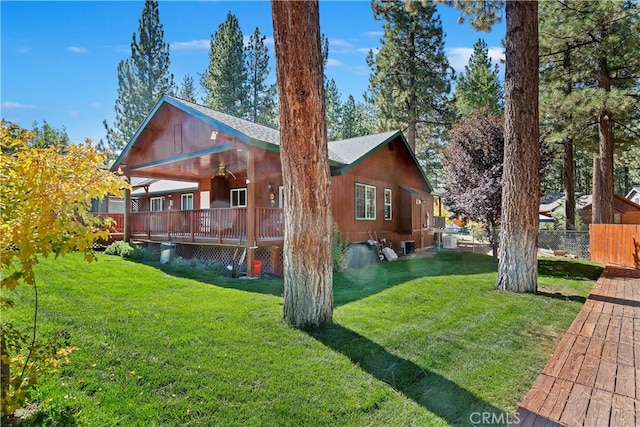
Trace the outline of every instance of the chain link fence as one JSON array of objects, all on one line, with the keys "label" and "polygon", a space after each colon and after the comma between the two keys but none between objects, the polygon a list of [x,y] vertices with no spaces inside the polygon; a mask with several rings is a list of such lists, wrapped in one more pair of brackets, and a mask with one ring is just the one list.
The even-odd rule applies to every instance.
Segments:
[{"label": "chain link fence", "polygon": [[589,232],[587,231],[547,230],[539,230],[539,248],[555,251],[563,251],[569,254],[585,259],[589,259]]}]

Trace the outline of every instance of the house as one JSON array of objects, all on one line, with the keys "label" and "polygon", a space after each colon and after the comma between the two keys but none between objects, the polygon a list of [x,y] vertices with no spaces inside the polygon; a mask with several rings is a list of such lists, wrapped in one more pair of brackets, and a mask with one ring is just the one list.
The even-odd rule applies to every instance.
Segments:
[{"label": "house", "polygon": [[[260,260],[265,269],[278,272],[282,265],[284,186],[279,155],[279,131],[164,94],[157,103],[113,165],[112,170],[120,169],[128,176],[147,180],[148,185],[137,185],[140,189],[125,193],[125,238],[156,244],[171,242],[176,245],[176,253],[186,258],[197,257],[228,262],[232,261],[239,247],[246,247],[248,274],[252,274],[253,260]],[[398,252],[406,241],[413,242],[416,248],[432,246],[434,232],[444,227],[444,218],[434,217],[432,188],[400,130],[328,143],[333,219],[342,233],[347,234],[351,242],[366,241],[374,234],[379,238],[384,238]],[[192,182],[192,187],[187,189],[169,189],[164,195],[152,194],[153,182],[166,181]]]},{"label": "house", "polygon": [[[640,205],[618,194],[614,194],[613,200],[614,218],[614,223],[640,223]],[[566,200],[563,193],[549,193],[542,196],[539,210],[540,214],[549,216],[560,215],[564,216],[565,212],[565,204]],[[576,196],[576,212],[580,217],[583,224],[590,224],[592,217],[592,195]]]}]

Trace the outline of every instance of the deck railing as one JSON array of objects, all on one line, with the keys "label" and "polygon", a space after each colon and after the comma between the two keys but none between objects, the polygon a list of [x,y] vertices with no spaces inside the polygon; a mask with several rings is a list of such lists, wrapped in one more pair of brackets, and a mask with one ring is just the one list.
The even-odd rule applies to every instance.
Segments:
[{"label": "deck railing", "polygon": [[[211,209],[183,210],[139,212],[131,212],[131,232],[134,237],[154,238],[164,240],[178,239],[189,241],[215,241],[221,243],[225,241],[236,241],[246,240],[248,235],[247,208],[213,208]],[[283,218],[282,208],[256,208],[256,228],[255,235],[257,240],[273,240],[282,239],[284,235]]]},{"label": "deck railing", "polygon": [[111,221],[111,225],[109,228],[110,233],[124,233],[124,213],[92,213],[93,216],[100,218],[104,220],[110,217]]}]

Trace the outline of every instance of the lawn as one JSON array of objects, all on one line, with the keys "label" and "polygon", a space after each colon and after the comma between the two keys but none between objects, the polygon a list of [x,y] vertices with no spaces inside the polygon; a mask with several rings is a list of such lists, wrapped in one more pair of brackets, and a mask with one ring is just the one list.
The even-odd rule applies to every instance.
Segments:
[{"label": "lawn", "polygon": [[[208,277],[203,273],[180,271],[159,264],[147,265],[99,254],[98,262],[88,265],[78,255],[46,260],[37,268],[40,301],[39,336],[65,331],[71,336],[71,345],[79,347],[59,375],[47,378],[33,397],[42,404],[36,425],[65,414],[67,420],[90,426],[185,425],[363,426],[368,425],[468,425],[472,412],[513,413],[550,356],[554,347],[578,312],[601,268],[587,263],[540,260],[540,295],[519,295],[494,291],[496,268],[489,256],[442,252],[433,257],[402,260],[336,275],[334,285],[335,307],[333,326],[308,333],[289,328],[281,320],[283,282],[276,280],[238,280]],[[17,308],[2,314],[5,319],[27,326],[33,299],[33,289],[20,287]]]}]

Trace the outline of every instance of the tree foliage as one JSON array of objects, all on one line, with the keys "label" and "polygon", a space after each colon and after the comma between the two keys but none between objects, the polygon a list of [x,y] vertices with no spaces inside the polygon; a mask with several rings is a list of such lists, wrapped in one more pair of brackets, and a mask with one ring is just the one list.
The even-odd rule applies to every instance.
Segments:
[{"label": "tree foliage", "polygon": [[446,152],[445,171],[445,184],[446,192],[444,198],[450,212],[469,220],[486,223],[490,232],[489,237],[494,249],[494,256],[496,256],[496,227],[499,222],[501,212],[504,145],[504,121],[502,117],[494,114],[488,106],[475,111],[471,116],[464,118],[452,128]]},{"label": "tree foliage", "polygon": [[197,103],[196,90],[194,83],[194,80],[192,76],[188,74],[184,76],[177,95],[181,99],[194,103]]},{"label": "tree foliage", "polygon": [[[84,254],[88,262],[93,260],[93,244],[97,238],[106,238],[108,233],[104,225],[90,213],[91,200],[120,192],[128,184],[120,178],[99,167],[105,159],[88,141],[83,145],[70,145],[63,148],[51,144],[43,148],[29,146],[35,135],[7,121],[2,121],[1,133],[0,174],[2,181],[0,188],[0,268],[2,272],[0,287],[7,292],[13,291],[21,282],[35,288],[36,282],[33,269],[40,257],[62,256],[71,251],[78,251]],[[2,415],[6,416],[22,405],[27,397],[28,389],[34,386],[39,373],[45,372],[66,358],[70,348],[57,349],[55,343],[35,344],[9,324],[2,322]],[[4,293],[0,303],[4,308],[12,306],[14,302],[7,298],[8,293]]]},{"label": "tree foliage", "polygon": [[[436,7],[431,2],[407,3],[400,1],[389,1],[373,0],[371,5],[375,18],[384,21],[383,30],[382,46],[376,55],[371,50],[366,61],[372,69],[370,80],[371,100],[379,110],[383,129],[408,127],[407,138],[410,146],[415,152],[417,123],[424,123],[430,126],[444,123],[448,110],[450,81],[454,76],[444,51],[444,36],[439,16],[436,12]],[[423,129],[428,133],[430,129]]]},{"label": "tree foliage", "polygon": [[114,127],[110,127],[105,120],[104,125],[107,131],[107,143],[113,152],[119,152],[133,136],[154,105],[163,94],[167,93],[171,94],[174,90],[173,76],[169,71],[170,62],[169,53],[169,45],[164,42],[164,31],[159,16],[158,1],[146,0],[139,23],[138,34],[133,33],[131,45],[131,57],[119,63],[117,70],[118,74],[118,86],[115,110],[116,116]]},{"label": "tree foliage", "polygon": [[257,26],[254,32],[250,37],[246,50],[247,86],[248,96],[246,102],[246,117],[250,121],[271,127],[277,127],[277,89],[275,84],[267,84],[266,81],[270,73],[268,48],[265,43],[266,36],[261,35],[259,28]]},{"label": "tree foliage", "polygon": [[206,95],[203,101],[205,105],[213,109],[238,117],[243,117],[245,110],[245,104],[247,96],[247,84],[246,53],[243,43],[243,37],[237,17],[229,11],[226,20],[220,24],[215,34],[213,34],[210,42],[209,61],[208,67],[201,76],[201,83]]},{"label": "tree foliage", "polygon": [[51,146],[58,147],[63,149],[70,144],[70,139],[64,126],[58,129],[53,127],[44,119],[42,125],[40,125],[34,121],[31,131],[33,134],[33,138],[29,142],[29,146],[36,148],[45,148]]},{"label": "tree foliage", "polygon": [[483,39],[479,39],[473,46],[473,52],[468,63],[465,67],[465,72],[458,75],[454,97],[454,102],[457,113],[462,116],[471,116],[477,109],[487,106],[493,114],[501,114],[504,107],[504,92],[499,76],[498,64],[493,64],[488,54],[488,48],[486,43]]}]

